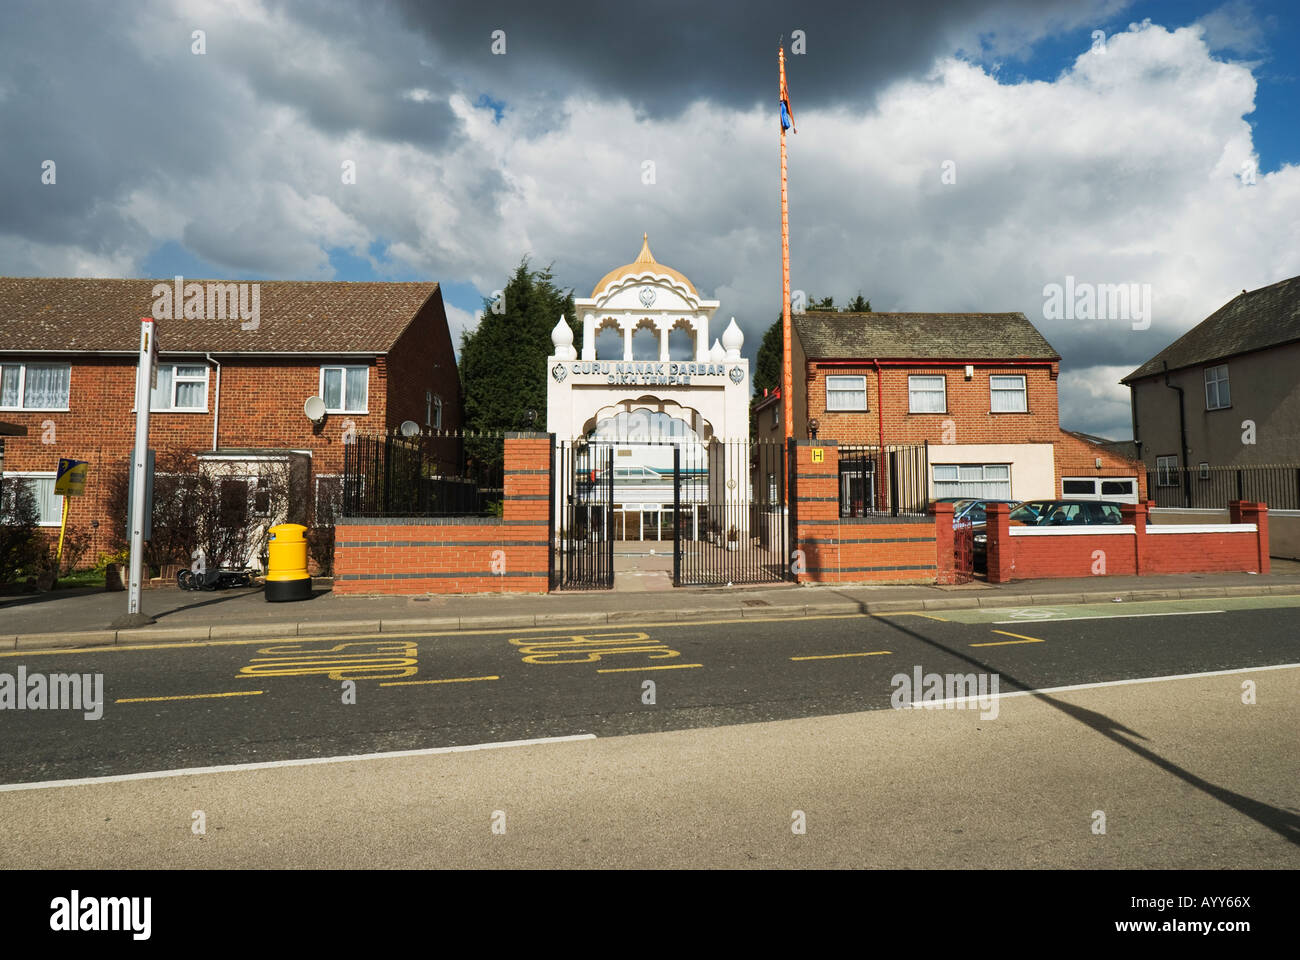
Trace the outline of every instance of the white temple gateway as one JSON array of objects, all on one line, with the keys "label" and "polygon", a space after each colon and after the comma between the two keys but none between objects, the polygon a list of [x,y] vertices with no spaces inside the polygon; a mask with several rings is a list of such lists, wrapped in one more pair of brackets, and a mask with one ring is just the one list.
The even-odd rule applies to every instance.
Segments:
[{"label": "white temple gateway", "polygon": [[[702,299],[693,284],[681,272],[656,262],[643,235],[643,246],[637,260],[608,272],[596,285],[590,297],[574,301],[582,327],[581,355],[573,346],[573,335],[563,317],[552,332],[555,353],[549,360],[547,429],[561,439],[577,439],[593,434],[602,420],[643,409],[682,419],[701,440],[748,438],[749,365],[740,353],[744,337],[733,317],[719,339],[709,342],[710,322],[720,301]],[[633,336],[642,327],[657,333],[659,348],[657,360],[633,359]],[[621,355],[597,357],[596,343],[599,332],[609,326],[622,333]],[[679,327],[692,336],[693,354],[689,359],[670,359],[669,334]]]},{"label": "white temple gateway", "polygon": [[[547,430],[560,441],[588,441],[616,446],[614,523],[618,540],[672,539],[665,531],[672,521],[674,445],[681,450],[679,463],[691,488],[683,503],[738,501],[748,496],[748,460],[727,455],[726,441],[746,442],[749,435],[749,362],[740,355],[744,337],[733,317],[721,336],[710,343],[710,323],[720,301],[703,299],[687,276],[654,260],[644,234],[642,250],[635,261],[610,271],[595,286],[590,297],[574,300],[582,332],[581,354],[574,346],[572,330],[562,317],[552,332],[554,351],[548,362]],[[658,359],[634,359],[633,338],[643,327],[657,335]],[[618,356],[597,356],[597,336],[606,326],[620,331],[622,343]],[[679,328],[690,335],[690,356],[670,357],[670,334]]]}]

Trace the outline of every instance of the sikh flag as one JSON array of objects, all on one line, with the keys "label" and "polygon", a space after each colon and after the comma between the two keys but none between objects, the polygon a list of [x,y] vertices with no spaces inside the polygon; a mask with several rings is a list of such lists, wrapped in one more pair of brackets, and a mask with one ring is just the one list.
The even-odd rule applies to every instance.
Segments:
[{"label": "sikh flag", "polygon": [[793,130],[797,135],[797,129],[794,125],[792,114],[790,108],[788,91],[783,78],[782,83],[780,105],[781,122],[782,130]]}]

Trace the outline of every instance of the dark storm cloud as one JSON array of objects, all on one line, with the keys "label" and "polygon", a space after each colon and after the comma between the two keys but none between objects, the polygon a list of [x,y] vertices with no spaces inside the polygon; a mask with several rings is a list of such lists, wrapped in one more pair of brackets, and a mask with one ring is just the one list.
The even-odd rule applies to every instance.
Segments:
[{"label": "dark storm cloud", "polygon": [[[658,2],[558,4],[519,0],[490,4],[449,4],[424,0],[403,0],[398,5],[408,21],[438,50],[438,68],[471,76],[498,98],[527,100],[577,89],[603,96],[622,96],[652,117],[671,116],[697,98],[741,109],[778,98],[774,61],[779,36],[786,36],[792,106],[824,107],[867,101],[892,80],[926,70],[935,58],[961,49],[972,55],[1007,55],[1050,31],[1094,24],[1128,0],[927,0],[801,4],[771,0],[744,3]],[[795,29],[805,31],[806,55],[792,56],[788,44]],[[491,36],[498,28],[506,33],[506,55],[491,54]]]}]

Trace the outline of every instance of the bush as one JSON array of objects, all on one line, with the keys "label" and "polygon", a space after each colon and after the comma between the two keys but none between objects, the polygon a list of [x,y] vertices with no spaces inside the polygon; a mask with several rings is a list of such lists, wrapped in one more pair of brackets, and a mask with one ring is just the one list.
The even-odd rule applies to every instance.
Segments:
[{"label": "bush", "polygon": [[28,483],[11,481],[0,483],[0,584],[9,584],[36,574],[36,568],[42,552],[42,538],[39,528],[39,513],[34,493]]}]

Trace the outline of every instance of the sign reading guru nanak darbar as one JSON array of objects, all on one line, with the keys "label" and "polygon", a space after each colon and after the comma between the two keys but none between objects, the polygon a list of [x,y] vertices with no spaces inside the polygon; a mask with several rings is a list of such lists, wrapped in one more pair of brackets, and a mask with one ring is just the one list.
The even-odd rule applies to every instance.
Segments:
[{"label": "sign reading guru nanak darbar", "polygon": [[723,363],[705,363],[681,361],[571,361],[566,363],[555,363],[550,373],[557,383],[562,382],[571,374],[577,377],[602,377],[604,382],[610,384],[660,385],[716,385],[725,378],[739,385],[745,376],[742,367]]}]

